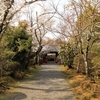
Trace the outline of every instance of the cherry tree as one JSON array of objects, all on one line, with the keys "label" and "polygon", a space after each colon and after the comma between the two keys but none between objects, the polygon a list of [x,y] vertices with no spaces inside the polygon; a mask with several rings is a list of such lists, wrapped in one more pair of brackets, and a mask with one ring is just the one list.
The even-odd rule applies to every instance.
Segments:
[{"label": "cherry tree", "polygon": [[18,0],[14,1],[16,0],[0,0],[0,11],[1,9],[0,18],[0,37],[1,39],[8,26],[15,14],[19,12],[20,10],[28,5],[29,5],[38,1],[46,1],[44,0],[29,0],[31,1],[25,0],[20,0],[22,1]]},{"label": "cherry tree", "polygon": [[[72,42],[74,46],[73,46],[76,53],[76,54],[79,53],[83,56],[84,62],[85,72],[88,77],[89,73],[88,58],[88,55],[93,45],[96,41],[98,39],[96,35],[97,31],[98,33],[99,26],[100,20],[99,22],[100,12],[100,5],[99,7],[100,3],[99,0],[82,0],[78,1],[74,0],[70,0],[72,1],[69,4],[69,5],[64,6],[64,11],[63,13],[59,13],[57,9],[55,8],[57,12],[60,17],[61,21],[58,26],[60,27],[58,28],[56,28],[55,31],[64,36],[67,40],[69,42],[72,44]],[[76,52],[77,51],[79,52]]]}]

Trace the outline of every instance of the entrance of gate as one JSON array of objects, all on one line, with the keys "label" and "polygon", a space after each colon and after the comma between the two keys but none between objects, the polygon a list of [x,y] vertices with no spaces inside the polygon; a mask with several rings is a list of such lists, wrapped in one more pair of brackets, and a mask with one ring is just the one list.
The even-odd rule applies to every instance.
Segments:
[{"label": "entrance of gate", "polygon": [[58,46],[47,45],[43,47],[45,48],[42,49],[43,56],[42,57],[42,63],[58,63],[58,52],[60,49],[60,47]]},{"label": "entrance of gate", "polygon": [[48,52],[47,55],[47,60],[50,61],[55,61],[55,63],[58,55],[58,52]]}]

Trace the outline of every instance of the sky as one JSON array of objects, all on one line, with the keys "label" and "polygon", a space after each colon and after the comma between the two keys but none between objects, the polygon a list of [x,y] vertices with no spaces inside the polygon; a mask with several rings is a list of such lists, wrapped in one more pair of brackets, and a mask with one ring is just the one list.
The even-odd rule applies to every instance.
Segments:
[{"label": "sky", "polygon": [[[64,5],[68,3],[68,0],[47,0],[42,2],[41,1],[39,1],[31,5],[34,12],[34,15],[36,15],[36,12],[38,12],[38,15],[42,13],[42,10],[44,8],[40,7],[40,5],[41,5],[46,8],[45,9],[48,9],[50,7],[52,8],[52,6],[51,5],[54,5],[56,7],[57,6],[58,9],[58,11],[62,12],[63,10]],[[46,34],[46,37],[49,37],[49,38],[56,38],[57,36],[56,34],[55,35],[49,32]],[[27,19],[25,18],[24,14],[20,15],[23,16],[19,20],[24,20],[24,19]],[[39,5],[39,4],[41,4]],[[57,21],[59,21],[57,20]],[[58,5],[58,6],[57,5]]]},{"label": "sky", "polygon": [[[48,8],[48,5],[52,4],[50,5],[54,4],[56,8],[57,5],[58,7],[58,11],[62,12],[63,11],[63,7],[67,4],[68,4],[68,0],[47,0],[45,3]],[[44,36],[54,39],[52,38],[57,38],[59,36],[56,32],[55,35],[53,32],[53,34],[49,32]],[[59,19],[55,20],[58,21],[58,20]]]},{"label": "sky", "polygon": [[[44,12],[42,12],[43,7],[46,7],[44,8],[47,9],[52,8],[50,9],[54,8],[52,6],[53,4],[56,8],[57,6],[58,11],[62,12],[63,10],[64,5],[67,4],[68,4],[68,0],[48,0],[41,2],[42,1],[37,2],[32,5],[34,12],[34,14],[35,16],[37,11],[38,13],[38,15]],[[57,33],[53,34],[55,33],[52,34],[51,32],[49,32],[44,36],[54,39],[52,38],[57,38],[58,37]],[[58,20],[57,18],[56,23]],[[42,7],[40,6],[41,4],[42,6]],[[51,12],[52,12],[52,11],[51,10]]]}]

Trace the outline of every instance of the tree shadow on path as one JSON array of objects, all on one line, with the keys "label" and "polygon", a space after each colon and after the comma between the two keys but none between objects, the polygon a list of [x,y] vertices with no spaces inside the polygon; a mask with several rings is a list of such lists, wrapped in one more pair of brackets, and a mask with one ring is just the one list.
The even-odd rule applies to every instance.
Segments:
[{"label": "tree shadow on path", "polygon": [[35,78],[34,76],[31,80],[24,82],[23,82],[19,85],[18,85],[13,88],[16,88],[17,92],[14,91],[14,92],[9,95],[10,96],[5,99],[1,99],[4,100],[74,100],[75,94],[72,92],[70,84],[69,85],[68,80],[66,83],[66,79],[65,81],[64,76],[60,69],[60,66],[59,65],[55,65],[49,64],[51,65],[45,64],[45,65],[41,65],[41,67],[38,72]]},{"label": "tree shadow on path", "polygon": [[20,100],[28,98],[27,97],[27,95],[23,93],[19,92],[12,92],[6,95],[4,94],[3,96],[5,97],[1,99],[0,100]]}]

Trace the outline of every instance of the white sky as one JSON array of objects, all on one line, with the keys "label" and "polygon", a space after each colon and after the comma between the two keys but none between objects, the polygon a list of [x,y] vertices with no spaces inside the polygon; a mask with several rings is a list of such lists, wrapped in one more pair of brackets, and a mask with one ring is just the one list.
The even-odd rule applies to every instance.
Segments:
[{"label": "white sky", "polygon": [[[42,9],[43,9],[42,7],[46,8],[45,9],[49,9],[49,6],[51,9],[53,4],[55,7],[57,6],[58,11],[62,12],[64,5],[68,4],[68,1],[70,0],[48,0],[41,2],[41,1],[34,3],[32,6],[34,5],[33,11],[34,9],[34,13],[35,15],[37,11],[39,15],[40,14],[42,13]],[[57,38],[58,35],[56,34],[57,33],[53,34],[49,32],[44,36],[51,38]],[[40,5],[37,4],[41,4],[42,6],[41,8]],[[51,12],[52,12],[52,11],[51,10]],[[57,19],[57,21],[58,21],[58,20]]]},{"label": "white sky", "polygon": [[[40,1],[35,3],[31,5],[33,8],[33,9],[35,16],[37,11],[39,15],[40,14],[42,13],[42,7],[41,7],[37,4],[40,4],[44,6],[44,7],[48,9],[50,6],[54,4],[56,8],[57,4],[58,5],[57,9],[58,7],[58,11],[62,12],[64,5],[68,4],[68,1],[70,0],[47,0],[42,2]],[[49,31],[46,35],[47,37],[54,38],[55,37],[56,39],[56,36],[55,35],[50,33]],[[21,14],[21,16],[20,20],[24,20],[25,19],[25,15]],[[51,8],[52,8],[52,7],[51,6]],[[25,9],[24,8],[24,10],[25,10]],[[52,12],[52,11],[51,10],[51,12]]]},{"label": "white sky", "polygon": [[[50,5],[54,4],[56,8],[57,4],[58,6],[58,11],[62,12],[63,11],[63,7],[68,4],[68,0],[48,0],[45,2],[47,7],[48,7],[48,5],[52,4]],[[57,38],[58,35],[56,34],[57,33],[53,34],[49,32],[44,36],[51,38]]]}]

